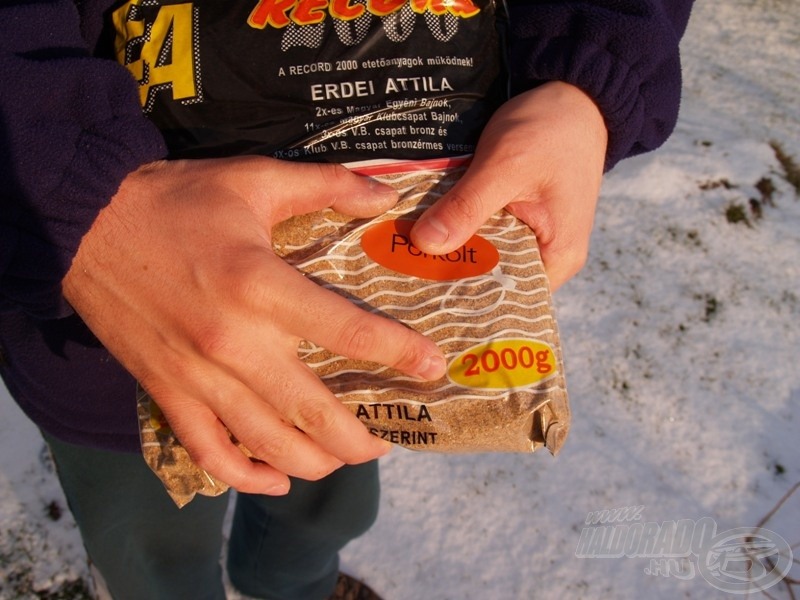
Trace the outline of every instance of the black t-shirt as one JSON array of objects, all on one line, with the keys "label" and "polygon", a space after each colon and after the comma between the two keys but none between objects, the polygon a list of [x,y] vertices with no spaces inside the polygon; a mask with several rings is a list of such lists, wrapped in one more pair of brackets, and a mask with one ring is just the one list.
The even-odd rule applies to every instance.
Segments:
[{"label": "black t-shirt", "polygon": [[135,0],[124,4],[112,14],[117,58],[139,79],[143,110],[162,130],[173,158],[221,156],[254,153],[288,159],[343,162],[386,158],[415,159],[470,154],[486,119],[507,94],[502,51],[503,11],[491,0],[258,0],[240,1],[198,0],[194,2]]}]

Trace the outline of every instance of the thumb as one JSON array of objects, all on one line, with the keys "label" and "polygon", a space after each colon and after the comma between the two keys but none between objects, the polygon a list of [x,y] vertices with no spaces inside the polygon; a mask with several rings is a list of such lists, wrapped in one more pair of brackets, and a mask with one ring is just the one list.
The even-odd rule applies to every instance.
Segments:
[{"label": "thumb", "polygon": [[411,231],[412,242],[421,250],[430,254],[445,254],[455,250],[464,244],[495,213],[511,202],[522,200],[523,187],[513,173],[507,171],[502,162],[494,161],[481,161],[477,154],[467,171],[458,182],[418,219]]}]

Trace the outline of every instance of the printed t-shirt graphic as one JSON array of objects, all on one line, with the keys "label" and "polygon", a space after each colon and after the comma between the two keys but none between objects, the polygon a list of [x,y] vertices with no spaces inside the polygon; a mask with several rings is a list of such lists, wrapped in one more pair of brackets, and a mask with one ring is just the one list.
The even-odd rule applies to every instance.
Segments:
[{"label": "printed t-shirt graphic", "polygon": [[482,127],[505,93],[500,47],[502,11],[490,0],[274,0],[171,2],[130,0],[113,11],[116,57],[138,79],[143,110],[163,130],[173,157],[222,156],[256,152],[288,159],[344,162],[376,158],[427,158],[471,153]]}]

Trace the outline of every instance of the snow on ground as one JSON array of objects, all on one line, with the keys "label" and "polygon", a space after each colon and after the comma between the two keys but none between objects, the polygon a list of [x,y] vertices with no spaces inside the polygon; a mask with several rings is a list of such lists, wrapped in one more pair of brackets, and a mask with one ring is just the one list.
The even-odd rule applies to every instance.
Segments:
[{"label": "snow on ground", "polygon": [[[654,557],[601,557],[603,545],[586,542],[605,525],[589,523],[600,511],[632,507],[602,531],[625,536],[638,522],[663,535],[673,524],[713,523],[717,534],[758,524],[800,480],[800,360],[800,198],[788,182],[773,145],[800,163],[800,15],[795,0],[698,0],[684,44],[685,90],[681,119],[673,137],[659,152],[625,162],[607,177],[597,217],[591,256],[585,270],[556,294],[573,414],[571,434],[561,454],[452,456],[418,454],[398,449],[383,461],[383,501],[380,519],[371,532],[345,549],[344,565],[392,600],[610,598],[721,598],[734,596],[704,565],[714,566],[707,551],[672,560],[632,539],[628,554],[658,554]],[[35,430],[4,394],[0,399],[0,599],[55,598],[42,590],[62,590],[60,598],[84,598],[86,572],[81,545]],[[794,544],[794,555],[800,555],[800,491],[789,496],[763,527]],[[766,591],[772,598],[790,598],[786,580]],[[700,543],[699,528],[687,530],[692,541]],[[800,579],[796,563],[788,577]],[[730,563],[722,575],[736,573]]]}]

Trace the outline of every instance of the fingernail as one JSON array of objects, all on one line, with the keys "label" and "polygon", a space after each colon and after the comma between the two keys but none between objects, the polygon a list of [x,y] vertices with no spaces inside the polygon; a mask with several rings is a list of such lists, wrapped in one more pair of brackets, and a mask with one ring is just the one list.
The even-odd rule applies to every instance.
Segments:
[{"label": "fingernail", "polygon": [[283,495],[287,494],[289,490],[289,486],[286,484],[278,484],[266,490],[266,495],[276,496]]},{"label": "fingernail", "polygon": [[368,179],[370,190],[375,194],[387,196],[395,196],[398,194],[394,188],[375,179],[370,177]]},{"label": "fingernail", "polygon": [[427,246],[441,246],[445,244],[449,237],[449,232],[445,226],[440,221],[433,217],[429,217],[419,221],[414,229],[414,234],[415,241],[419,244]]},{"label": "fingernail", "polygon": [[438,379],[444,375],[446,370],[446,361],[441,356],[428,356],[423,362],[419,371],[419,375],[423,378],[429,380],[434,380]]}]

